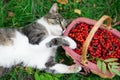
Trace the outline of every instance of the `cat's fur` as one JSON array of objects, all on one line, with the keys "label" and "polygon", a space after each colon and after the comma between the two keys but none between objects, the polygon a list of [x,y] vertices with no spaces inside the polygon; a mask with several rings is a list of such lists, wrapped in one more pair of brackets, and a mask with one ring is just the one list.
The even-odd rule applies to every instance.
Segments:
[{"label": "cat's fur", "polygon": [[28,66],[49,72],[54,73],[76,73],[80,71],[81,69],[82,68],[75,65],[72,66],[73,68],[70,66],[65,65],[60,63],[56,63],[54,59],[55,59],[55,54],[58,46],[62,46],[63,45],[68,46],[73,49],[76,48],[76,43],[70,38],[66,36],[61,36],[63,32],[63,29],[65,29],[66,23],[65,19],[63,19],[61,15],[57,12],[57,4],[54,4],[47,15],[26,26],[21,30],[11,29],[0,29],[0,66],[4,67],[9,68],[14,65],[16,65],[22,62],[23,64],[21,65],[26,66]]}]

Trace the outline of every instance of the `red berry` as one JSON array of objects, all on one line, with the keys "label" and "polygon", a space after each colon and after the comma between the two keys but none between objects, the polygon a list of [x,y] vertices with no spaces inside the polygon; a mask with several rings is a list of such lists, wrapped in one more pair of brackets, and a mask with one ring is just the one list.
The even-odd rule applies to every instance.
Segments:
[{"label": "red berry", "polygon": [[[93,38],[88,48],[88,55],[90,55],[92,59],[92,56],[102,59],[115,58],[119,58],[119,62],[120,60],[120,39],[113,35],[110,31],[103,29],[99,28],[96,33],[95,33]],[[77,48],[73,50],[78,54],[81,55],[82,53],[82,47],[86,39],[89,34],[90,30],[93,28],[93,25],[90,25],[82,22],[78,24],[70,31],[69,36],[74,39],[77,43]]]}]

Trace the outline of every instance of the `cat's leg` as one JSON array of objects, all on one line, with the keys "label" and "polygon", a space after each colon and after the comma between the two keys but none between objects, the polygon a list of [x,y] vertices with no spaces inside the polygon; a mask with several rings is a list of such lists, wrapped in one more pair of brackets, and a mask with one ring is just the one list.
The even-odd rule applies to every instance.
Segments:
[{"label": "cat's leg", "polygon": [[74,65],[69,66],[64,64],[55,62],[55,56],[51,56],[45,64],[46,68],[45,69],[46,72],[55,73],[75,73],[80,72],[82,67],[74,64]]},{"label": "cat's leg", "polygon": [[46,46],[48,47],[52,47],[57,46],[55,47],[59,46],[63,46],[61,45],[68,46],[73,49],[77,48],[75,47],[77,46],[75,41],[69,37],[65,36],[64,37],[62,36],[58,37],[57,37],[50,40],[51,41],[47,43]]},{"label": "cat's leg", "polygon": [[64,64],[60,64],[58,63],[53,66],[48,68],[46,68],[47,73],[48,72],[53,73],[62,73],[60,74],[65,73],[76,73],[80,72],[82,68],[81,67],[76,65],[68,66]]},{"label": "cat's leg", "polygon": [[[50,66],[48,66],[46,65],[47,68],[46,69],[47,72],[56,73],[76,73],[80,71],[81,71],[81,67],[76,65],[68,66],[64,64],[54,63],[53,62],[55,61],[52,61],[52,65]],[[76,42],[72,39],[70,37],[64,36],[65,37],[61,36],[60,37],[56,37],[51,39],[46,45],[48,46],[46,47],[52,47],[57,46],[55,47],[59,46],[63,46],[61,45],[68,46],[73,49],[76,48]],[[50,65],[50,62],[47,63]]]}]

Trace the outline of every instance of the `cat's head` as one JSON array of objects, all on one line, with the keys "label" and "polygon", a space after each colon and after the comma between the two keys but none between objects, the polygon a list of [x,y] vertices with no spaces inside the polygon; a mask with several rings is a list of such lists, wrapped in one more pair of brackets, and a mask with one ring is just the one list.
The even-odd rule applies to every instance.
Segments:
[{"label": "cat's head", "polygon": [[58,8],[57,3],[54,3],[50,10],[49,10],[48,14],[47,14],[43,17],[44,19],[47,23],[48,24],[47,27],[49,27],[50,32],[54,35],[61,35],[65,29],[67,24],[67,21],[62,17],[60,13],[58,13]]}]

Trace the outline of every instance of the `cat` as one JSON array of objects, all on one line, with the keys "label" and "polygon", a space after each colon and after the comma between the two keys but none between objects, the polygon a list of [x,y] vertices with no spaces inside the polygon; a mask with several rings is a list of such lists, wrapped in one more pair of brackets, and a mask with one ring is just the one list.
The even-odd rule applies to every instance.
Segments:
[{"label": "cat", "polygon": [[68,46],[73,49],[77,48],[76,47],[76,44],[74,40],[67,36],[62,36],[63,32],[64,31],[67,24],[67,22],[58,12],[58,7],[56,2],[51,8],[49,12],[49,13],[32,23],[28,25],[21,29],[0,29],[0,66],[2,67],[9,68],[12,66],[22,63],[22,66],[27,66],[35,68],[46,71],[46,72],[55,73],[61,73],[59,74],[66,73],[77,73],[81,71],[82,69],[82,67],[75,65],[68,66],[64,64],[55,62],[55,57],[56,51],[58,46],[63,46],[61,45]]}]

